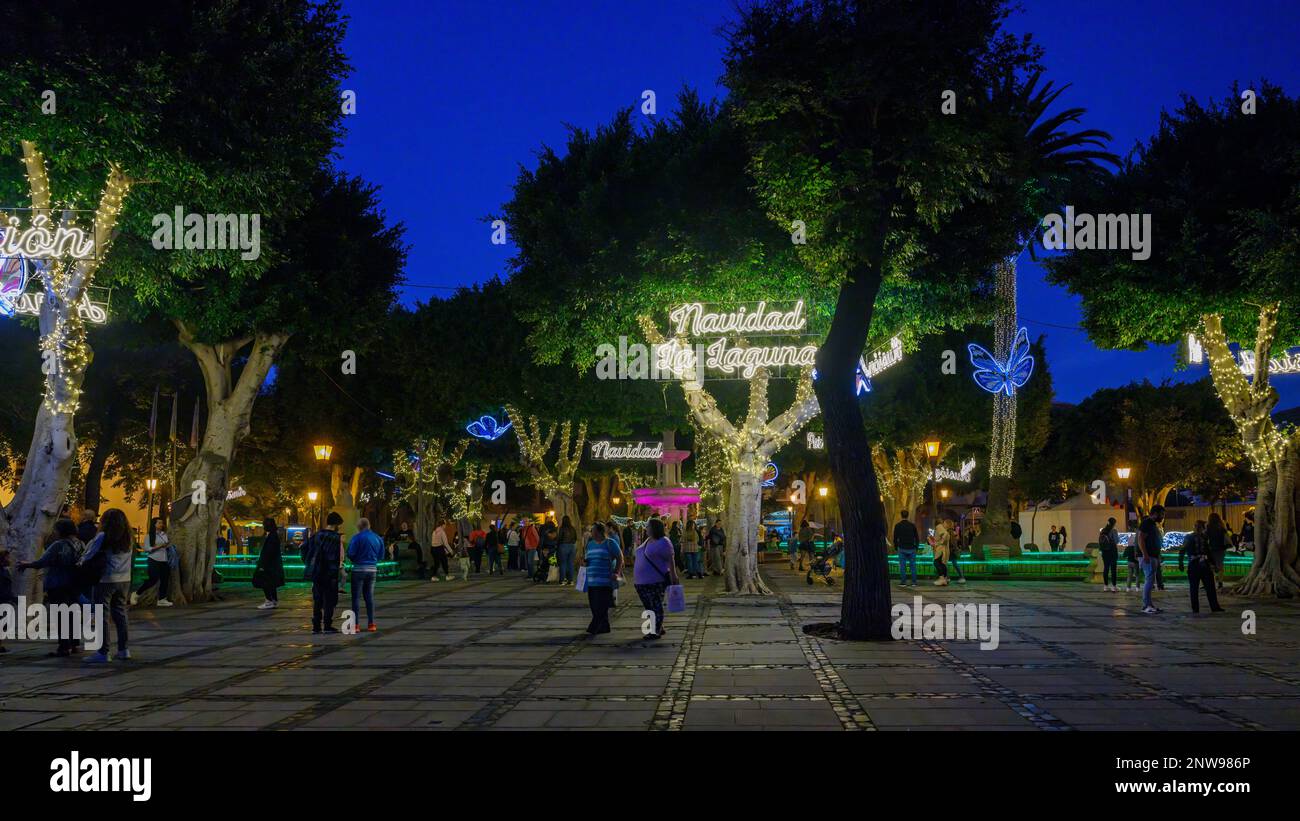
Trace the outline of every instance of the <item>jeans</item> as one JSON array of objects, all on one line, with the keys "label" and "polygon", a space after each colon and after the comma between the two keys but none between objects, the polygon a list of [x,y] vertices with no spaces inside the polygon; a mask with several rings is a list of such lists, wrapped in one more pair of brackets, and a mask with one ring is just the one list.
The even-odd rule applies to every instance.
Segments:
[{"label": "jeans", "polygon": [[377,571],[353,569],[351,573],[351,604],[353,613],[359,615],[359,595],[364,597],[366,608],[368,624],[374,624],[374,589],[377,576]]},{"label": "jeans", "polygon": [[685,553],[686,567],[688,575],[699,576],[703,576],[703,569],[701,559],[701,555],[698,551]]},{"label": "jeans", "polygon": [[478,547],[471,547],[469,550],[469,554],[473,565],[474,572],[477,573],[481,572],[482,565],[483,549]]},{"label": "jeans", "polygon": [[507,568],[511,570],[516,570],[520,569],[520,558],[519,554],[520,550],[519,546],[515,545],[516,546],[508,546],[507,551],[508,555]]},{"label": "jeans", "polygon": [[589,603],[592,615],[592,619],[587,629],[588,633],[593,635],[612,632],[609,620],[609,612],[613,605],[613,588],[609,586],[597,586],[587,588]]},{"label": "jeans", "polygon": [[[130,591],[130,581],[124,582],[99,582],[95,588],[95,603],[104,605],[109,612],[116,631],[117,649],[120,654],[127,650],[128,632],[127,602]],[[108,642],[106,636],[98,651],[104,655],[108,655]]]},{"label": "jeans", "polygon": [[494,567],[499,574],[505,574],[502,569],[501,552],[499,548],[497,549],[487,549],[488,563],[488,573],[492,574]]},{"label": "jeans", "polygon": [[[45,604],[50,605],[78,605],[79,593],[73,585],[45,590]],[[60,634],[57,649],[60,654],[64,655],[69,654],[75,647],[78,641],[71,637]],[[107,650],[106,643],[101,646],[101,650]]]},{"label": "jeans", "polygon": [[708,558],[711,572],[717,575],[722,575],[724,568],[724,547],[717,545],[710,545],[708,552]]},{"label": "jeans", "polygon": [[462,580],[468,580],[470,569],[470,559],[467,557],[459,557],[458,562],[460,570],[462,576]]},{"label": "jeans", "polygon": [[947,567],[944,561],[939,557],[935,557],[933,561],[938,578],[947,579]]},{"label": "jeans", "polygon": [[536,549],[524,550],[524,556],[525,568],[530,577],[536,572],[537,555],[538,551]]},{"label": "jeans", "polygon": [[576,551],[576,544],[559,544],[559,580],[562,582],[573,582],[575,578],[574,562]]},{"label": "jeans", "polygon": [[1156,582],[1156,577],[1159,567],[1159,560],[1146,558],[1145,557],[1140,560],[1140,566],[1144,574],[1144,582],[1142,594],[1144,608],[1150,608],[1154,607],[1152,600],[1152,590]]},{"label": "jeans", "polygon": [[433,576],[436,578],[440,576],[450,576],[447,548],[435,546],[431,549],[433,568]]},{"label": "jeans", "polygon": [[1103,585],[1117,586],[1117,567],[1118,553],[1115,549],[1107,550],[1103,549],[1100,552],[1103,563]]},{"label": "jeans", "polygon": [[656,635],[662,635],[664,631],[664,596],[667,586],[665,582],[656,582],[648,584],[635,584],[636,590],[645,610],[653,611],[655,620],[654,625]]},{"label": "jeans", "polygon": [[1156,559],[1155,575],[1156,585],[1159,590],[1165,590],[1165,585],[1163,577],[1162,562],[1160,559]]},{"label": "jeans", "polygon": [[1127,562],[1127,572],[1126,584],[1129,586],[1136,586],[1141,584],[1140,573],[1140,565],[1136,560]]},{"label": "jeans", "polygon": [[339,579],[337,575],[331,574],[313,581],[312,594],[312,601],[313,605],[312,618],[313,631],[331,627],[335,610],[338,600],[338,587]]},{"label": "jeans", "polygon": [[1189,582],[1191,609],[1193,613],[1199,613],[1199,593],[1198,586],[1204,586],[1208,603],[1212,612],[1216,612],[1221,609],[1218,600],[1214,582],[1214,568],[1209,560],[1193,558],[1188,565],[1187,574]]},{"label": "jeans", "polygon": [[136,592],[137,596],[143,595],[147,590],[156,585],[158,589],[158,600],[166,600],[169,592],[170,576],[170,567],[167,561],[157,561],[153,559],[147,559],[147,579]]},{"label": "jeans", "polygon": [[899,548],[898,552],[898,556],[900,575],[900,584],[907,584],[908,569],[910,568],[911,584],[915,585],[917,582],[917,568],[916,551],[913,549]]},{"label": "jeans", "polygon": [[954,551],[949,560],[950,566],[956,574],[959,579],[964,579],[964,574],[959,565],[959,554]]}]

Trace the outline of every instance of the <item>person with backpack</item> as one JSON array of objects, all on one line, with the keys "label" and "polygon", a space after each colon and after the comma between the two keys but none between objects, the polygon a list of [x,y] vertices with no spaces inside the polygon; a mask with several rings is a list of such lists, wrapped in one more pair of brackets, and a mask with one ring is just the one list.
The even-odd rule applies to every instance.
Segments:
[{"label": "person with backpack", "polygon": [[168,554],[169,540],[161,517],[154,517],[150,521],[146,547],[147,557],[147,580],[134,592],[130,595],[130,606],[137,605],[141,596],[154,587],[158,587],[157,607],[170,607],[174,605],[167,597],[171,574]]},{"label": "person with backpack", "polygon": [[[724,567],[724,550],[726,542],[726,534],[722,524],[722,519],[718,516],[708,533],[708,554],[709,574],[714,575],[722,575]],[[659,526],[662,527],[662,521]]]},{"label": "person with backpack", "polygon": [[959,561],[962,551],[962,538],[953,519],[945,519],[944,524],[949,535],[948,554],[948,564],[956,576],[958,584],[966,584],[966,580],[960,566]]},{"label": "person with backpack", "polygon": [[340,576],[344,558],[344,548],[339,531],[344,519],[337,511],[331,511],[327,516],[325,528],[315,533],[303,545],[301,556],[304,566],[304,579],[312,581],[312,634],[339,633],[338,629],[333,626],[333,617],[338,601]]},{"label": "person with backpack", "polygon": [[502,536],[495,523],[490,523],[489,528],[485,536],[485,550],[488,560],[488,575],[492,575],[495,567],[497,575],[505,575],[502,567],[501,548],[501,542]]},{"label": "person with backpack", "polygon": [[577,546],[578,534],[568,515],[564,515],[557,536],[558,550],[559,582],[561,586],[572,585],[575,579],[575,571],[574,562]]},{"label": "person with backpack", "polygon": [[634,585],[645,610],[654,612],[654,630],[644,637],[648,639],[659,639],[666,633],[664,622],[664,604],[667,587],[678,582],[671,541],[667,538],[663,522],[657,518],[651,518],[648,523],[648,538],[635,550]]},{"label": "person with backpack", "polygon": [[1189,583],[1191,610],[1193,614],[1199,614],[1199,587],[1204,586],[1211,612],[1224,612],[1219,604],[1214,583],[1214,571],[1212,553],[1213,547],[1208,535],[1208,529],[1205,520],[1197,520],[1194,531],[1186,536],[1179,552],[1179,569],[1184,570],[1184,556],[1187,557],[1187,576]]},{"label": "person with backpack", "polygon": [[900,515],[900,521],[895,524],[893,532],[893,541],[898,557],[900,576],[900,586],[905,587],[909,586],[907,579],[909,570],[911,578],[910,587],[917,587],[917,554],[920,542],[919,534],[915,525],[908,518],[909,510],[901,510]]},{"label": "person with backpack", "polygon": [[450,576],[448,556],[451,547],[449,521],[444,517],[433,530],[431,538],[431,549],[432,571],[430,575],[430,582],[450,581]]},{"label": "person with backpack", "polygon": [[584,548],[581,566],[585,568],[585,582],[592,618],[586,630],[587,634],[592,636],[611,632],[609,612],[614,605],[614,581],[623,568],[622,552],[618,542],[608,536],[605,524],[597,522],[591,526],[590,539]]},{"label": "person with backpack", "polygon": [[482,572],[482,563],[484,552],[486,545],[486,532],[479,527],[475,527],[469,534],[469,554],[473,567],[474,574],[478,574]]},{"label": "person with backpack", "polygon": [[[77,527],[71,519],[64,518],[56,521],[53,533],[54,541],[49,545],[40,558],[32,562],[16,564],[16,570],[44,569],[44,580],[45,602],[46,606],[78,604],[79,588],[77,577],[77,564],[86,548],[77,535]],[[59,635],[57,651],[47,654],[52,657],[68,657],[75,651],[76,639]]]},{"label": "person with backpack", "polygon": [[284,585],[285,581],[282,552],[277,524],[273,518],[267,517],[262,521],[265,534],[252,580],[252,585],[263,592],[265,600],[257,609],[273,609],[278,607],[278,589]]},{"label": "person with backpack", "polygon": [[375,633],[377,629],[374,618],[374,590],[377,577],[377,566],[384,556],[384,544],[382,538],[371,530],[369,520],[363,517],[357,521],[358,532],[349,540],[347,547],[347,556],[352,564],[350,579],[352,613],[359,615],[359,598],[364,597],[366,607],[368,631]]},{"label": "person with backpack", "polygon": [[[129,660],[131,656],[128,647],[128,620],[127,611],[131,580],[133,548],[130,529],[126,515],[122,510],[114,508],[105,512],[100,533],[94,538],[82,557],[81,564],[96,581],[94,591],[94,602],[108,610],[116,630],[117,648],[116,660]],[[109,646],[106,637],[98,651],[84,660],[89,663],[107,663]]]},{"label": "person with backpack", "polygon": [[1099,551],[1103,564],[1103,589],[1112,592],[1118,592],[1117,577],[1118,551],[1118,537],[1115,529],[1116,521],[1115,517],[1110,517],[1106,525],[1100,530],[1098,538]]}]

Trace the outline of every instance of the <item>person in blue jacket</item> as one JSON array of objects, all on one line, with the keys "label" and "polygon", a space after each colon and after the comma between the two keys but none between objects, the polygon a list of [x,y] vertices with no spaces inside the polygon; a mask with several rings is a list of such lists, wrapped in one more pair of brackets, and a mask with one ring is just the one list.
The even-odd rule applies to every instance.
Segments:
[{"label": "person in blue jacket", "polygon": [[377,629],[374,618],[374,588],[377,575],[377,566],[384,556],[385,551],[383,539],[371,530],[369,520],[362,517],[358,522],[358,531],[348,543],[347,555],[352,564],[351,581],[352,609],[354,614],[359,613],[359,596],[363,595],[367,611],[368,631],[374,633]]}]

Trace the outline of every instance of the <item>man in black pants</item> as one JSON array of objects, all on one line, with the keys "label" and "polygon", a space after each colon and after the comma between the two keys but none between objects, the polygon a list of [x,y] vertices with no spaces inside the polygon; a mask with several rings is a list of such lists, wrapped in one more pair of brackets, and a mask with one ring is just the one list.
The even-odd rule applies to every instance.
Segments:
[{"label": "man in black pants", "polygon": [[331,512],[327,517],[325,529],[316,533],[303,545],[302,558],[305,568],[304,578],[311,579],[313,608],[312,617],[313,633],[339,633],[338,629],[331,625],[338,600],[339,578],[343,562],[343,547],[339,529],[344,521],[338,512]]},{"label": "man in black pants", "polygon": [[1209,544],[1206,532],[1206,521],[1198,520],[1195,525],[1195,531],[1186,537],[1179,552],[1179,569],[1183,571],[1183,558],[1187,556],[1187,575],[1189,583],[1191,610],[1195,614],[1199,614],[1199,586],[1204,586],[1211,612],[1223,612],[1219,604],[1215,587],[1213,566],[1209,554]]}]

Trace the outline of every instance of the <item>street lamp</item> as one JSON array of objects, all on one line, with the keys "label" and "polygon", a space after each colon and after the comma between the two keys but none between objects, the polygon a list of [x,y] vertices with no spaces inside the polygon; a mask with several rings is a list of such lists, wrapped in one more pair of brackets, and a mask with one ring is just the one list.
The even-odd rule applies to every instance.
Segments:
[{"label": "street lamp", "polygon": [[146,528],[152,521],[153,506],[154,494],[157,487],[157,480],[153,478],[146,479],[146,485],[148,492],[147,517]]},{"label": "street lamp", "polygon": [[[307,493],[308,500],[312,505],[313,512],[316,513],[316,503],[319,496],[318,491],[312,490]],[[319,516],[317,516],[317,522],[319,522]]]},{"label": "street lamp", "polygon": [[317,444],[313,446],[315,458],[318,461],[322,461],[326,462],[330,460],[332,453],[332,445],[324,444]]},{"label": "street lamp", "polygon": [[1128,531],[1129,521],[1128,512],[1131,501],[1131,489],[1127,481],[1131,474],[1131,467],[1127,466],[1118,466],[1116,469],[1116,475],[1124,484],[1124,517],[1123,527],[1124,531]]},{"label": "street lamp", "polygon": [[939,492],[941,498],[946,500],[949,496],[949,488],[941,488]]},{"label": "street lamp", "polygon": [[[325,486],[329,486],[329,462],[331,458],[333,447],[329,444],[313,444],[314,457],[317,463],[322,465],[322,475]],[[321,497],[321,504],[318,510],[318,529],[323,526],[324,517],[323,512],[323,494]],[[313,502],[316,500],[316,496],[310,496]]]},{"label": "street lamp", "polygon": [[937,489],[937,463],[939,456],[941,445],[941,441],[937,439],[925,441],[924,445],[927,458],[931,467],[932,503],[933,513],[931,526],[934,526],[938,521],[938,500],[934,491]]}]

